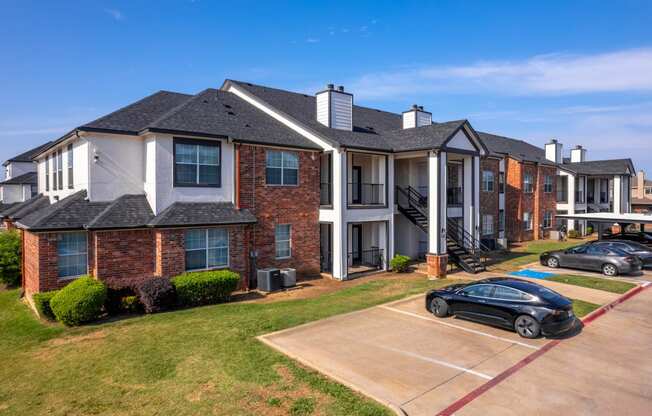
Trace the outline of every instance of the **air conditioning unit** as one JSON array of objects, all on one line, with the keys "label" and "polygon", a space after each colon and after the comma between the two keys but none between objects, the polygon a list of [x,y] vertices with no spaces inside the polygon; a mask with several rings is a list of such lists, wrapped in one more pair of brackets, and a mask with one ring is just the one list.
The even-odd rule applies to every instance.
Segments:
[{"label": "air conditioning unit", "polygon": [[287,288],[288,287],[294,287],[296,284],[296,269],[290,268],[281,269],[282,280],[283,282],[283,287]]},{"label": "air conditioning unit", "polygon": [[276,268],[267,268],[263,269],[257,269],[257,288],[262,291],[269,292],[280,290],[282,285],[283,280],[281,274],[280,270]]}]

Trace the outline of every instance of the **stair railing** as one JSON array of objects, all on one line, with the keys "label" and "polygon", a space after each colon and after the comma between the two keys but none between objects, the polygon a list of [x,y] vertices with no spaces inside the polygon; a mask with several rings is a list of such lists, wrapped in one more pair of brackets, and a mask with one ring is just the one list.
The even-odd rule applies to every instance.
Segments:
[{"label": "stair railing", "polygon": [[484,264],[489,258],[489,253],[491,250],[478,239],[470,233],[460,224],[448,218],[447,223],[447,237],[454,241],[469,252],[477,261]]},{"label": "stair railing", "polygon": [[397,205],[401,208],[411,208],[415,209],[422,215],[427,218],[428,217],[427,208],[427,204],[423,203],[421,194],[412,188],[408,186],[407,188],[396,187],[397,192],[396,195],[397,201]]}]

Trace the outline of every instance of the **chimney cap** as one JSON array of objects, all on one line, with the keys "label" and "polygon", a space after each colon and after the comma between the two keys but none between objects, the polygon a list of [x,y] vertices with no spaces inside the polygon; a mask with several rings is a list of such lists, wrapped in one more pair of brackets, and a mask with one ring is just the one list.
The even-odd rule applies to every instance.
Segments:
[{"label": "chimney cap", "polygon": [[334,84],[330,83],[326,85],[326,89],[329,90],[333,90],[334,88]]},{"label": "chimney cap", "polygon": [[558,140],[553,138],[553,140],[552,138],[549,144],[554,144],[558,143]]},{"label": "chimney cap", "polygon": [[424,111],[424,107],[422,106],[418,106],[418,108],[420,111]]},{"label": "chimney cap", "polygon": [[580,146],[579,144],[575,146],[575,149],[582,149],[583,148],[581,144]]},{"label": "chimney cap", "polygon": [[341,85],[337,87],[337,90],[340,92],[344,92],[344,86]]},{"label": "chimney cap", "polygon": [[416,110],[420,109],[419,108],[417,104],[413,104],[411,108],[411,109]]}]

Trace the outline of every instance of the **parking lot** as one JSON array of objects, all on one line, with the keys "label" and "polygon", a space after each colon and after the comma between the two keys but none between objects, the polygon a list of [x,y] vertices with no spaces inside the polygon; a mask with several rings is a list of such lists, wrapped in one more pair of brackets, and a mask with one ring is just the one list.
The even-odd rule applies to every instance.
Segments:
[{"label": "parking lot", "polygon": [[[424,309],[424,297],[422,295],[349,314],[337,316],[264,336],[259,339],[272,347],[342,383],[389,406],[399,413],[411,415],[433,415],[445,409],[478,388],[492,382],[500,375],[552,341],[547,339],[526,340],[512,332],[454,318],[436,319]],[[569,339],[561,341],[557,354],[565,344],[572,341],[580,346],[566,359],[556,359],[556,365],[543,366],[538,370],[545,383],[555,383],[554,377],[561,371],[567,371],[574,363],[583,364],[582,357],[585,352],[604,361],[609,353],[615,358],[609,362],[617,375],[625,374],[631,354],[641,354],[640,345],[652,345],[652,326],[647,322],[643,333],[627,333],[628,347],[610,348],[621,343],[614,341],[608,342],[603,338],[618,333],[618,327],[606,325],[605,334],[594,336],[596,343],[586,334],[588,327]],[[483,407],[464,406],[464,412],[482,414],[488,408],[502,409],[491,414],[526,414],[516,410],[515,405],[526,398],[520,396],[517,385],[495,397]],[[605,365],[597,366],[593,359],[590,368],[582,368],[580,373],[590,389],[590,379],[603,373]],[[540,393],[551,387],[547,384],[536,386],[538,374],[530,374],[525,391],[530,395],[538,388]],[[538,397],[530,396],[527,415],[549,413],[537,406]],[[634,313],[642,317],[652,311],[652,300],[647,290],[647,303],[638,306]],[[564,397],[565,403],[575,399],[586,402],[580,387],[573,386],[571,397]],[[624,388],[616,384],[611,385],[608,378],[600,377],[602,390],[613,387],[617,392]],[[652,392],[648,390],[640,394],[645,405],[652,405]],[[571,384],[575,375],[571,372],[560,385]],[[633,390],[646,388],[642,383],[634,384]],[[553,372],[546,375],[547,367]],[[598,351],[605,348],[604,355]],[[631,331],[632,326],[624,325]],[[547,400],[554,403],[554,398]]]}]

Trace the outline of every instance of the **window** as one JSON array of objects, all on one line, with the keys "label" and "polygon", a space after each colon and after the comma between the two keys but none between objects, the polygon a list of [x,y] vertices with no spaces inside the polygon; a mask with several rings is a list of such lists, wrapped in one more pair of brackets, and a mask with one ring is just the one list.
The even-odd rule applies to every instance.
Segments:
[{"label": "window", "polygon": [[482,235],[486,236],[489,235],[493,235],[494,231],[494,220],[493,215],[486,215],[486,214],[482,216]]},{"label": "window", "polygon": [[502,209],[500,209],[499,212],[499,223],[498,227],[499,231],[504,231],[505,229],[505,211]]},{"label": "window", "polygon": [[68,184],[68,188],[71,189],[73,188],[73,146],[74,145],[70,144],[67,147],[67,166]]},{"label": "window", "polygon": [[276,258],[287,258],[291,257],[291,224],[278,224],[275,228],[275,244]]},{"label": "window", "polygon": [[491,171],[484,170],[486,171],[483,171],[482,180],[482,191],[489,192],[493,192],[494,190],[494,173]]},{"label": "window", "polygon": [[645,190],[645,194],[649,195],[652,194],[652,187],[646,187]]},{"label": "window", "polygon": [[543,227],[544,229],[551,228],[552,226],[552,221],[553,215],[552,211],[545,211],[544,214],[543,223]]},{"label": "window", "polygon": [[63,168],[63,162],[62,149],[59,149],[56,155],[57,159],[57,163],[58,171],[57,175],[58,183],[58,188],[59,190],[63,189],[63,174],[62,176]]},{"label": "window", "polygon": [[527,294],[518,290],[502,286],[496,286],[495,291],[493,297],[494,299],[524,301],[532,298]]},{"label": "window", "polygon": [[499,172],[499,193],[505,193],[505,173],[503,172]]},{"label": "window", "polygon": [[544,193],[552,193],[553,191],[553,176],[549,175],[546,175],[544,178]]},{"label": "window", "polygon": [[480,284],[478,285],[474,285],[463,289],[461,293],[468,296],[479,297],[484,297],[486,298],[491,297],[494,289],[494,285]]},{"label": "window", "polygon": [[212,228],[208,229],[195,229],[187,230],[184,235],[185,249],[185,270],[195,270],[215,268],[228,266],[229,252],[229,244],[228,231],[223,228]]},{"label": "window", "polygon": [[45,191],[49,191],[50,187],[50,157],[46,155],[45,162]]},{"label": "window", "polygon": [[524,177],[524,182],[523,186],[525,194],[526,193],[532,193],[533,191],[533,176],[530,174],[525,174]]},{"label": "window", "polygon": [[298,156],[295,152],[276,151],[268,150],[266,154],[266,183],[272,185],[298,185]]},{"label": "window", "polygon": [[84,275],[88,272],[87,267],[87,234],[84,232],[75,232],[73,233],[62,233],[58,235],[57,247],[58,263],[58,276],[61,278],[67,278]]},{"label": "window", "polygon": [[524,212],[523,214],[523,218],[524,228],[527,232],[527,230],[532,230],[533,225],[532,222],[532,217],[530,212]]},{"label": "window", "polygon": [[30,195],[29,197],[35,196],[38,192],[37,185],[33,184],[30,184]]},{"label": "window", "polygon": [[220,142],[194,140],[186,139],[174,139],[174,186],[203,187],[221,187],[221,168],[220,166],[221,154]]},{"label": "window", "polygon": [[51,155],[52,170],[53,172],[52,176],[53,178],[52,188],[53,190],[57,190],[57,183],[58,185],[57,174],[58,170],[57,167],[57,161],[56,152]]}]

